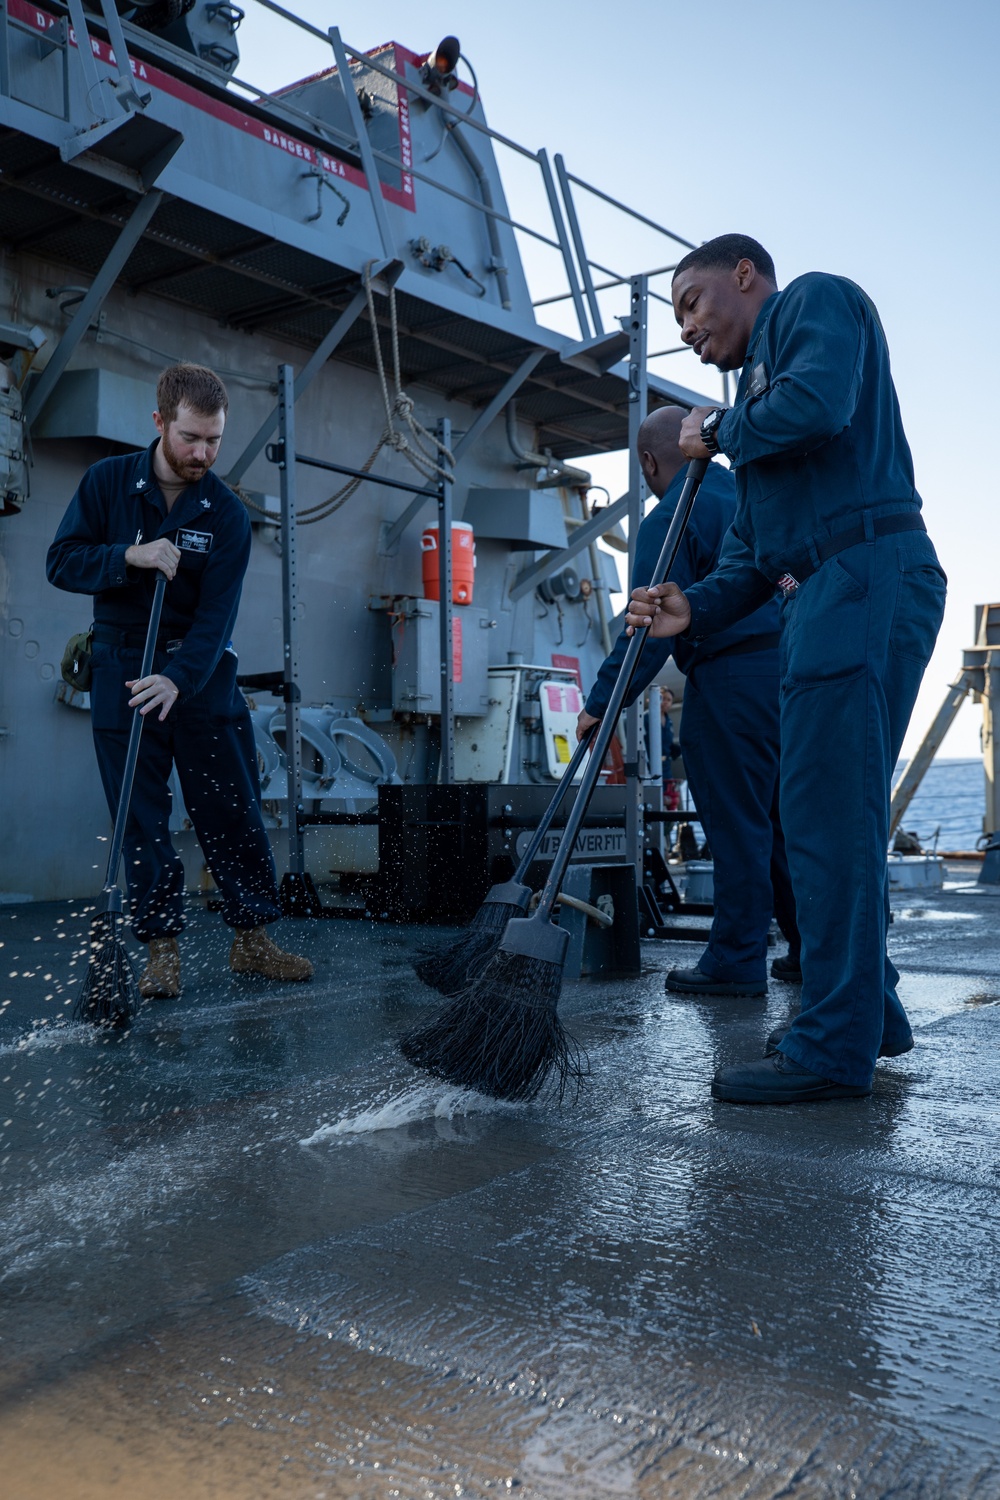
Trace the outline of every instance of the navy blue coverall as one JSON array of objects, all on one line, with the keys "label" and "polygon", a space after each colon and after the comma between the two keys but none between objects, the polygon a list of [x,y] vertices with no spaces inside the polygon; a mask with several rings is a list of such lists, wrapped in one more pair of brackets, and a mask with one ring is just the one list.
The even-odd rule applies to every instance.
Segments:
[{"label": "navy blue coverall", "polygon": [[[708,943],[696,966],[709,977],[727,982],[766,982],[767,937],[773,910],[793,952],[798,951],[798,934],[777,801],[779,748],[779,607],[772,589],[770,598],[746,618],[698,644],[686,639],[648,639],[627,701],[632,703],[660,672],[671,652],[686,678],[680,733],[682,752],[695,805],[714,858],[714,915]],[[712,571],[737,509],[733,476],[719,464],[709,464],[674,566],[672,578],[683,590]],[[643,586],[650,581],[683,486],[687,468],[681,470],[637,531],[632,586]],[[623,632],[601,667],[586,704],[587,714],[603,717],[630,639]]]},{"label": "navy blue coverall", "polygon": [[125,860],[134,935],[144,944],[183,930],[184,867],[169,837],[171,765],[176,764],[184,800],[207,863],[222,894],[224,921],[232,928],[251,929],[281,917],[273,857],[260,812],[260,789],[251,719],[236,682],[237,660],[231,641],[251,545],[250,523],[242,503],[211,471],[179,494],[169,515],[152,466],[155,442],[146,452],[105,460],[87,470],[48,551],[47,576],[57,588],[95,595],[91,719],[100,772],[112,816],[119,800],[133,712],[124,682],[138,678],[158,570],[126,567],[124,556],[128,546],[167,537],[181,550],[178,572],[166,588],[153,671],[171,677],[180,695],[162,724],[155,710],[145,716],[125,842]]},{"label": "navy blue coverall", "polygon": [[784,575],[791,575],[783,608],[780,806],[802,943],[803,1007],[779,1049],[801,1066],[836,1083],[869,1085],[881,1045],[892,1054],[906,1049],[913,1035],[895,990],[899,975],[886,954],[890,780],[917,692],[943,617],[946,580],[924,527],[881,325],[870,299],[848,279],[810,272],[767,300],[755,321],[733,408],[716,428],[719,447],[732,461],[738,492],[738,514],[714,574],[685,591],[693,613],[688,635],[694,642],[753,611]]}]

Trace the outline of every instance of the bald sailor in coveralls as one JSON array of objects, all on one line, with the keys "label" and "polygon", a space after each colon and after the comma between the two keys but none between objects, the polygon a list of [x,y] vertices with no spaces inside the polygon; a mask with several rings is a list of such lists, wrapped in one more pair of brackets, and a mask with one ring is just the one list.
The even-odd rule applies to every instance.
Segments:
[{"label": "bald sailor in coveralls", "polygon": [[[778,813],[779,716],[778,603],[774,596],[727,629],[701,641],[649,640],[625,704],[632,703],[664,667],[671,653],[686,679],[681,725],[681,744],[693,800],[714,859],[714,914],[706,948],[692,968],[673,968],[665,978],[668,991],[739,997],[767,994],[767,943],[773,913],[789,942],[789,952],[773,960],[772,975],[794,983],[800,979],[799,945],[789,873]],[[684,412],[668,405],[649,414],[637,436],[638,457],[648,486],[659,502],[641,522],[636,540],[632,583],[651,579],[685,481],[686,460],[678,445]],[[675,581],[684,589],[713,570],[737,508],[733,475],[719,463],[709,465],[672,570]],[[599,672],[578,720],[578,738],[604,716],[629,643],[623,630]]]},{"label": "bald sailor in coveralls", "polygon": [[783,591],[780,807],[801,938],[802,1006],[793,1023],[768,1037],[763,1059],[717,1071],[711,1092],[727,1102],[774,1104],[862,1097],[870,1093],[877,1057],[901,1055],[914,1045],[910,1025],[896,992],[898,973],[886,955],[890,778],[943,615],[946,580],[926,531],[878,314],[865,292],[844,277],[810,272],[778,292],[773,263],[764,248],[745,235],[725,235],[687,254],[674,272],[671,296],[683,339],[706,364],[741,372],[733,409],[696,408],[684,422],[680,443],[688,458],[729,457],[736,480],[739,510],[714,573],[683,592],[673,584],[632,591],[628,624],[697,641],[752,612],[778,585]]},{"label": "bald sailor in coveralls", "polygon": [[[281,950],[265,928],[281,915],[272,852],[260,811],[260,791],[252,724],[236,682],[237,658],[231,641],[251,546],[250,522],[242,502],[212,473],[228,413],[228,396],[217,374],[197,364],[179,364],[164,370],[157,385],[156,440],[142,452],[104,460],[87,470],[48,551],[48,580],[61,589],[94,596],[91,720],[99,767],[112,817],[119,802],[133,711],[138,707],[144,719],[124,848],[134,936],[149,947],[149,960],[138,984],[144,998],[171,998],[181,991],[181,964],[177,936],[184,927],[184,869],[169,834],[171,767],[176,765],[187,811],[222,897],[223,922],[234,931],[230,968],[276,980],[306,981],[314,971],[309,959]],[[157,571],[168,578],[152,674],[139,677]]]}]

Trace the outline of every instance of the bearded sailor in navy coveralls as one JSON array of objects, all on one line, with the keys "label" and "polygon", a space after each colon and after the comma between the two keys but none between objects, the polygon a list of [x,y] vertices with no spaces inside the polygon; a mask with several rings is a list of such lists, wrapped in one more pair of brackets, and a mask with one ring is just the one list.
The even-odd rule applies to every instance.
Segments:
[{"label": "bearded sailor in navy coveralls", "polygon": [[[94,595],[91,718],[99,767],[112,816],[118,808],[133,710],[139,707],[144,721],[124,849],[134,935],[150,947],[150,961],[139,983],[145,998],[171,997],[180,991],[180,958],[175,936],[184,928],[184,868],[169,838],[171,766],[176,765],[184,800],[207,863],[221,892],[223,921],[236,932],[230,967],[276,979],[306,979],[313,973],[309,960],[281,951],[263,928],[281,916],[273,857],[260,812],[260,790],[252,726],[246,703],[236,684],[237,658],[231,641],[251,547],[250,521],[241,502],[211,471],[223,430],[229,400],[219,378],[199,365],[172,366],[160,378],[155,422],[162,436],[144,452],[102,461],[86,471],[48,552],[47,578],[60,589]],[[167,582],[152,676],[139,677],[157,570],[166,573]]]},{"label": "bearded sailor in navy coveralls", "polygon": [[803,1004],[791,1027],[770,1035],[763,1060],[718,1071],[712,1094],[730,1102],[785,1103],[868,1095],[877,1057],[898,1055],[913,1046],[910,1025],[896,992],[898,974],[885,952],[888,915],[887,856],[891,775],[943,614],[946,580],[924,526],[879,317],[866,293],[845,278],[811,272],[778,293],[772,261],[760,244],[734,234],[709,242],[682,259],[671,292],[683,339],[707,363],[741,372],[733,410],[696,409],[683,424],[680,446],[690,459],[725,453],[733,467],[738,493],[738,513],[715,572],[683,593],[674,586],[634,591],[628,621],[661,636],[684,632],[695,641],[753,611],[778,583],[783,588],[780,807],[802,944]]}]

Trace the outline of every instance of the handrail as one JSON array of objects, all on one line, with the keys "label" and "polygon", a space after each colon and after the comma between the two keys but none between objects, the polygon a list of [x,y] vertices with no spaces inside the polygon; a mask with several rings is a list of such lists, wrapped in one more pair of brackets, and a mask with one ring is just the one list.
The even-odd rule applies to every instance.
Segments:
[{"label": "handrail", "polygon": [[674,240],[689,249],[697,248],[695,244],[626,205],[600,189],[567,171],[566,175],[569,180],[594,195],[662,234]]},{"label": "handrail", "polygon": [[[393,82],[400,88],[434,106],[466,127],[471,128],[538,165],[544,176],[544,152],[534,152],[452,104],[401,73],[344,42],[344,50],[354,60]],[[555,240],[483,203],[476,201],[411,166],[407,171],[417,180],[422,181],[475,209],[486,217],[502,221],[567,256],[569,247],[560,240]],[[696,248],[693,242],[620,201],[613,196],[562,167],[560,174],[566,197],[568,184],[572,183],[621,212],[688,249]],[[291,22],[307,33],[328,43],[329,35],[297,16],[276,0],[256,0],[257,4]],[[589,257],[581,242],[578,246],[578,258],[588,269],[592,268],[612,280],[599,288],[589,287],[591,292],[625,284],[630,280]],[[580,316],[579,288],[574,292],[571,265],[566,263],[569,291],[556,297],[542,299],[532,306],[541,306],[573,299]],[[385,152],[374,150],[374,156],[399,170],[399,163]],[[670,299],[650,290],[648,296],[664,305],[672,307]],[[661,275],[676,268],[671,264],[649,272],[651,276]],[[558,237],[560,226],[554,215],[554,227]]]},{"label": "handrail", "polygon": [[[405,169],[406,174],[415,178],[471,207],[480,211],[485,216],[498,220],[539,240],[557,251],[561,249],[559,242],[521,222],[462,193],[457,189],[452,188],[440,180],[418,170],[408,165]],[[398,159],[379,149],[373,147],[373,154],[377,159],[394,167],[397,171],[401,169]]]},{"label": "handrail", "polygon": [[[608,276],[613,277],[616,284],[625,284],[631,281],[632,277],[622,277],[609,268],[596,261],[588,259],[588,265]],[[649,290],[648,295],[650,299],[658,301],[672,308],[672,303],[671,299]]]},{"label": "handrail", "polygon": [[[466,130],[473,130],[535,164],[541,174],[553,225],[548,234],[408,163],[365,140],[371,158],[430,187],[482,215],[488,225],[499,222],[562,256],[567,290],[538,299],[531,305],[536,308],[573,301],[585,336],[588,332],[580,288],[574,270],[574,246],[595,326],[600,323],[594,294],[627,284],[629,278],[590,258],[574,215],[570,212],[573,246],[569,243],[550,173],[546,176],[547,154],[527,148],[434,92],[403,71],[343,42],[343,51],[352,61],[388,79],[409,96],[422,99]],[[261,88],[236,74],[225,76],[126,20],[123,29],[130,48],[135,45],[148,56],[165,49],[174,67],[223,89],[247,106],[282,120],[286,129],[299,123],[314,141],[322,141],[332,153],[355,157],[361,146],[353,134],[301,108],[283,95]],[[569,212],[573,185],[682,246],[693,248],[692,242],[568,170],[557,157],[558,179]],[[314,25],[277,0],[256,0],[256,4],[323,44],[325,49],[333,49],[333,32]],[[65,0],[46,0],[56,14],[66,15],[69,8]],[[102,14],[96,14],[87,20],[107,36]],[[7,25],[18,25],[4,3],[0,15]],[[649,271],[650,277],[666,274],[675,268],[672,264]],[[650,290],[649,297],[669,308],[670,299]],[[590,276],[591,269],[607,279],[594,286]]]},{"label": "handrail", "polygon": [[[351,57],[448,114],[453,115],[458,122],[500,142],[524,157],[537,162],[538,154],[476,119],[419,84],[374,59],[365,51],[354,48],[345,42],[344,49]],[[329,46],[329,34],[296,17],[289,11],[272,0],[256,0],[257,4],[291,21],[310,34],[320,39]]]},{"label": "handrail", "polygon": [[[318,117],[300,109],[283,98],[269,93],[235,74],[229,74],[186,51],[159,34],[150,32],[135,23],[122,19],[122,28],[130,54],[155,59],[160,66],[165,61],[174,69],[201,84],[207,84],[234,94],[241,105],[273,110],[298,121],[334,153],[341,151],[355,157],[357,144],[353,137]],[[87,11],[87,28],[111,42],[110,31],[101,13]],[[41,0],[42,8],[71,23],[70,9],[67,0]],[[21,29],[36,37],[38,31],[7,10],[7,24]],[[61,47],[66,54],[71,50],[68,39],[61,39],[54,31],[46,33],[46,44]],[[239,97],[238,90],[251,97]]]},{"label": "handrail", "polygon": [[329,40],[327,33],[316,27],[272,0],[257,0],[258,4],[290,21],[301,29],[312,35],[327,44]]},{"label": "handrail", "polygon": [[[624,277],[614,276],[609,280],[593,286],[594,291],[606,290],[630,282],[631,277]],[[567,292],[533,301],[532,306],[537,307],[571,299],[572,293]],[[676,263],[666,266],[654,269],[644,273],[648,279],[676,270]],[[588,260],[588,264],[598,268],[596,263]]]},{"label": "handrail", "polygon": [[[460,109],[395,68],[391,68],[369,54],[346,43],[334,27],[327,34],[294,14],[275,0],[256,0],[262,7],[298,26],[301,30],[335,47],[340,46],[347,57],[393,82],[397,89],[422,99],[452,119],[454,125],[473,129],[534,163],[539,169],[547,195],[555,239],[496,209],[491,202],[474,199],[409,163],[405,168],[406,174],[472,208],[482,215],[492,236],[495,232],[493,226],[498,220],[559,252],[563,259],[567,282],[572,289],[574,282],[572,262],[560,221],[558,200],[549,177],[545,153],[532,151],[473,117],[466,109]],[[356,144],[360,151],[364,145],[374,159],[400,171],[405,169],[395,157],[367,141]],[[583,337],[589,334],[578,290],[575,297]],[[492,254],[495,262],[500,258],[495,244]]]}]

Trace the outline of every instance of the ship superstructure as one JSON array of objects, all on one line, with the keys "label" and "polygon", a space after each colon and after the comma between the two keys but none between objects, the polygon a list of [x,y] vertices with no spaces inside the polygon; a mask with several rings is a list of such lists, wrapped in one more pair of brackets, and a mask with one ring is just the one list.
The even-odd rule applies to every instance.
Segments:
[{"label": "ship superstructure", "polygon": [[[90,888],[107,819],[91,752],[86,698],[59,680],[66,637],[88,626],[88,601],[49,588],[43,555],[83,470],[101,457],[148,444],[158,370],[184,357],[214,366],[231,387],[231,414],[219,471],[248,504],[256,539],[235,641],[254,710],[266,810],[277,834],[288,825],[289,776],[303,824],[303,858],[315,874],[371,875],[377,866],[379,786],[492,788],[500,807],[510,786],[544,799],[565,765],[576,711],[614,632],[609,596],[621,587],[625,521],[634,537],[645,493],[634,462],[629,493],[607,505],[590,484],[586,456],[628,449],[648,406],[708,399],[648,370],[648,306],[663,303],[665,283],[590,258],[581,225],[580,196],[663,240],[663,261],[675,261],[689,242],[634,214],[551,159],[490,130],[476,85],[460,82],[455,38],[424,57],[395,42],[364,53],[265,0],[248,9],[204,0],[115,5],[7,0],[0,15],[0,190],[5,388],[0,396],[0,623],[3,651],[0,747],[5,808],[0,891],[46,900]],[[315,46],[315,72],[270,94],[239,81],[237,32],[265,19]],[[452,567],[449,518],[472,527],[476,563],[471,604],[427,598],[421,548],[440,545],[442,570]],[[638,859],[641,797],[636,754],[625,751],[630,778],[618,795],[616,859]],[[497,159],[504,152],[531,176],[538,215],[530,222],[512,214]],[[518,819],[510,813],[498,849],[514,850]],[[199,883],[201,859],[188,835],[191,881]],[[183,845],[185,815],[178,795],[174,820]]]}]

